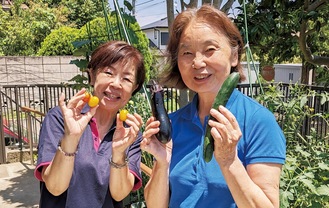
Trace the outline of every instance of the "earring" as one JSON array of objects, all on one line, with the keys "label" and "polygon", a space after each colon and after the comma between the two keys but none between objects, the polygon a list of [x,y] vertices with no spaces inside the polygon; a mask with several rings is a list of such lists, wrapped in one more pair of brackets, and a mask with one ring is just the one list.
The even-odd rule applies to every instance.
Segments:
[{"label": "earring", "polygon": [[192,63],[192,68],[195,69],[195,65],[193,64]]}]

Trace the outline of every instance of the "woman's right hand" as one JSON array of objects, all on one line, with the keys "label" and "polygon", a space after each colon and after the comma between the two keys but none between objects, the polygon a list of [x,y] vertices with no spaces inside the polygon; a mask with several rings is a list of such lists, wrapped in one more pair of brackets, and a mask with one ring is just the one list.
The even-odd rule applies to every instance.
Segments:
[{"label": "woman's right hand", "polygon": [[66,103],[65,102],[65,95],[62,93],[60,96],[59,101],[59,105],[63,115],[64,123],[64,136],[72,137],[77,139],[78,140],[81,136],[90,120],[95,113],[97,108],[97,106],[92,108],[87,112],[85,114],[81,114],[81,112],[83,108],[86,104],[87,103],[82,100],[85,96],[86,89],[82,89],[77,93]]},{"label": "woman's right hand", "polygon": [[158,164],[169,164],[171,159],[172,151],[172,140],[171,140],[166,144],[161,143],[155,136],[159,131],[160,122],[154,119],[156,118],[152,116],[147,120],[145,130],[143,134],[143,139],[141,143],[141,149],[153,155],[155,158]]}]

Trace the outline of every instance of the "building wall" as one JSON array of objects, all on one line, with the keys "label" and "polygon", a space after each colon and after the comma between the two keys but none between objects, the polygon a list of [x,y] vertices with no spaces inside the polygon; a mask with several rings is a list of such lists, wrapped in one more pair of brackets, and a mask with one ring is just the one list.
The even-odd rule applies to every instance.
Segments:
[{"label": "building wall", "polygon": [[157,29],[153,28],[151,29],[143,30],[143,31],[150,40],[161,50],[165,50],[167,46],[168,45],[161,45],[161,36],[160,38],[161,32],[167,32],[168,34],[168,29],[166,28],[161,28]]},{"label": "building wall", "polygon": [[257,81],[257,77],[259,72],[259,62],[251,63],[250,62],[250,66],[249,64],[250,69],[248,69],[248,65],[247,62],[241,62],[241,64],[243,68],[244,75],[246,76],[246,80],[242,82],[241,83],[241,84],[245,84],[254,83]]},{"label": "building wall", "polygon": [[16,56],[7,56],[5,57],[0,57],[0,85],[32,84],[58,84],[62,82],[66,82],[75,76],[81,73],[78,67],[73,64],[70,64],[70,61],[77,59],[80,57],[68,56],[44,56],[38,57]]},{"label": "building wall", "polygon": [[292,83],[299,83],[301,80],[302,64],[274,64],[275,72],[275,82]]}]

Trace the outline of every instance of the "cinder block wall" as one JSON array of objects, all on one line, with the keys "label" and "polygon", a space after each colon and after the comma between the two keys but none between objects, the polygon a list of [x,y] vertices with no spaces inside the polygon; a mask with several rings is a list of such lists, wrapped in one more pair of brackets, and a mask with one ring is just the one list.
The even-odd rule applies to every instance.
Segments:
[{"label": "cinder block wall", "polygon": [[67,56],[44,56],[38,57],[16,56],[10,56],[2,57],[0,55],[0,85],[32,84],[58,84],[63,82],[67,83],[69,80],[78,74],[81,74],[79,68],[73,64],[69,64],[71,60],[80,59],[83,57]]}]

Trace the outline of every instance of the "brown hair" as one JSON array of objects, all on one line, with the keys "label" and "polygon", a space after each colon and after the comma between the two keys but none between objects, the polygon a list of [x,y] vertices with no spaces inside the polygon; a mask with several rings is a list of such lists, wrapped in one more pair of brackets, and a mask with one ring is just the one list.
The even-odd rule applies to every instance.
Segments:
[{"label": "brown hair", "polygon": [[166,52],[167,54],[168,68],[165,69],[160,76],[160,82],[165,85],[169,87],[175,87],[179,89],[186,89],[187,87],[183,81],[180,73],[178,67],[177,61],[178,51],[178,47],[182,33],[189,24],[193,21],[200,22],[204,23],[217,30],[228,38],[229,43],[232,48],[236,48],[238,53],[238,62],[237,66],[231,68],[231,72],[235,71],[239,72],[241,77],[240,81],[244,80],[245,76],[240,62],[244,47],[241,35],[237,27],[226,14],[215,8],[209,5],[204,5],[198,9],[196,8],[192,8],[188,9],[177,15],[173,23]]},{"label": "brown hair", "polygon": [[90,76],[96,76],[97,72],[103,69],[112,65],[119,61],[132,67],[135,67],[136,71],[136,79],[137,89],[131,94],[133,95],[137,93],[141,88],[144,82],[145,78],[145,71],[143,55],[134,47],[123,41],[110,41],[101,45],[92,53],[90,62],[88,64],[89,73],[88,76],[90,82]]}]

